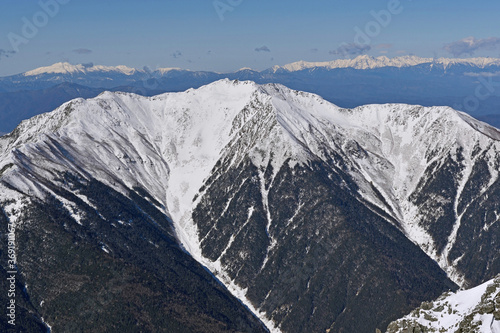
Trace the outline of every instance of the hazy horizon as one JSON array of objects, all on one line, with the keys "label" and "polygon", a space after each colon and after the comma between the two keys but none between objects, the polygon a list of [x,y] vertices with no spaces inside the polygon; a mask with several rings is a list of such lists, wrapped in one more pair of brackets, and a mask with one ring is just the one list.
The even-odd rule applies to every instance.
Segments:
[{"label": "hazy horizon", "polygon": [[327,3],[318,0],[305,2],[296,0],[284,2],[256,0],[172,1],[110,1],[46,0],[23,2],[9,0],[0,3],[0,10],[3,14],[0,24],[2,35],[0,39],[0,76],[12,75],[59,62],[88,63],[111,66],[120,65],[136,68],[180,67],[184,69],[223,72],[232,72],[244,67],[260,70],[301,60],[315,62],[354,57],[363,53],[374,57],[385,55],[391,58],[403,55],[414,55],[427,58],[440,57],[500,57],[499,21],[495,18],[500,9],[500,3],[494,2],[482,3],[480,7],[472,2],[456,1],[452,5],[444,1],[414,1],[408,0],[360,1],[356,2],[341,0]]}]

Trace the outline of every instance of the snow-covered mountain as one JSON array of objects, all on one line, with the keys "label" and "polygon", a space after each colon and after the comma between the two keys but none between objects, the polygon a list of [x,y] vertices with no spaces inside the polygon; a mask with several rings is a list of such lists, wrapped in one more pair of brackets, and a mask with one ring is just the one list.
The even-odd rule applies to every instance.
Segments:
[{"label": "snow-covered mountain", "polygon": [[[498,127],[500,122],[496,111],[500,108],[500,91],[497,83],[500,71],[500,60],[491,58],[449,59],[444,58],[436,59],[407,56],[395,58],[360,56],[354,59],[343,59],[326,62],[298,62],[261,71],[243,68],[233,73],[219,73],[203,71],[191,71],[178,68],[136,69],[123,66],[105,66],[89,64],[74,65],[67,63],[58,63],[51,66],[38,68],[21,74],[0,78],[0,132],[11,132],[20,121],[35,115],[53,110],[57,106],[76,97],[90,98],[106,90],[131,92],[147,96],[156,95],[165,92],[176,92],[199,87],[225,78],[254,81],[260,84],[279,83],[294,89],[316,93],[331,102],[347,108],[376,103],[402,103],[428,106],[445,105],[465,111]],[[68,95],[67,85],[80,85],[82,93],[75,91]],[[88,91],[99,91],[89,95]]]},{"label": "snow-covered mountain", "polygon": [[[137,190],[173,223],[176,238],[192,257],[206,266],[274,332],[348,331],[355,332],[372,332],[407,313],[423,301],[435,298],[445,291],[461,286],[473,286],[492,278],[500,271],[500,255],[498,250],[500,181],[498,176],[500,153],[500,132],[466,115],[446,107],[425,107],[399,104],[369,105],[353,109],[340,108],[313,94],[296,91],[277,84],[262,85],[225,79],[197,89],[148,97],[125,93],[104,93],[93,99],[76,99],[51,112],[23,122],[10,134],[0,138],[0,202],[7,218],[17,223],[19,232],[28,235],[36,226],[36,221],[25,218],[22,207],[32,201],[58,203],[69,217],[63,224],[76,239],[95,227],[90,216],[96,212],[104,216],[89,185],[97,182],[133,201]],[[103,253],[120,254],[127,242],[114,237],[135,225],[119,214],[114,219],[103,218],[114,226],[109,233],[92,239]],[[36,275],[26,274],[27,285],[36,285]],[[141,238],[155,248],[157,241],[146,235]],[[36,308],[46,318],[45,307]],[[20,266],[26,263],[27,258],[21,258]]]},{"label": "snow-covered mountain", "polygon": [[459,332],[482,333],[493,333],[500,332],[500,275],[495,278],[469,290],[462,290],[455,293],[448,293],[441,295],[435,302],[423,302],[421,306],[413,311],[408,315],[390,324],[387,331],[389,333],[399,333],[411,331],[416,332],[437,332],[450,333]]},{"label": "snow-covered mountain", "polygon": [[[157,80],[168,80],[179,76],[196,77],[205,76],[204,72],[193,72],[176,68],[159,68],[152,70],[145,68],[139,69],[128,67],[123,65],[115,66],[108,66],[89,64],[79,64],[75,65],[65,62],[61,62],[49,66],[37,68],[26,72],[15,75],[0,78],[0,92],[5,91],[9,92],[26,91],[45,89],[64,83],[70,83],[82,85],[91,88],[105,88],[109,89],[121,87],[129,91],[132,87],[136,89],[138,93],[144,93],[143,90],[154,90],[158,88],[158,84]],[[218,75],[211,72],[209,76]],[[161,87],[162,92],[165,87]]]},{"label": "snow-covered mountain", "polygon": [[46,67],[42,67],[23,73],[24,76],[35,76],[45,74],[85,74],[94,72],[117,73],[128,75],[134,74],[138,70],[125,66],[110,66],[92,65],[94,64],[86,65],[79,64],[77,65],[73,65],[69,63],[65,62],[60,62]]},{"label": "snow-covered mountain", "polygon": [[[0,138],[0,224],[3,236],[7,234],[8,223],[14,225],[17,251],[18,325],[29,332],[45,332],[49,326],[55,331],[129,331],[132,327],[144,331],[193,332],[266,332],[264,326],[188,254],[181,249],[166,208],[168,200],[165,190],[170,186],[177,191],[186,174],[175,180],[175,160],[182,161],[187,155],[168,155],[174,160],[169,160],[163,153],[176,145],[180,149],[188,146],[195,129],[189,126],[182,130],[188,115],[183,108],[199,102],[186,96],[171,104],[169,95],[148,99],[134,95],[105,93],[93,100],[76,100],[62,106],[52,113],[43,114],[22,123],[14,132]],[[197,152],[200,163],[206,160],[201,147]],[[2,264],[2,280],[6,281],[8,268]],[[2,251],[2,263],[7,263],[6,251]],[[210,88],[205,94],[204,104],[211,93]],[[237,108],[239,102],[238,95],[233,98]],[[169,108],[178,105],[177,113]],[[207,103],[209,108],[217,105]]]},{"label": "snow-covered mountain", "polygon": [[440,65],[446,68],[456,65],[464,65],[472,67],[483,68],[490,66],[500,66],[500,59],[494,58],[480,58],[482,57],[464,59],[454,58],[424,58],[416,56],[405,56],[390,58],[385,56],[373,57],[366,55],[361,55],[352,59],[341,59],[324,62],[312,62],[300,61],[280,66],[274,66],[272,71],[285,70],[291,72],[314,68],[338,69],[340,68],[371,69],[387,67],[397,67],[395,68],[410,67],[424,64],[435,65]]},{"label": "snow-covered mountain", "polygon": [[[315,62],[299,61],[281,66],[275,65],[271,70],[276,71],[282,69],[292,72],[319,67],[320,68],[335,69],[341,68],[370,69],[386,67],[409,67],[424,64],[435,64],[444,66],[446,68],[455,65],[465,65],[473,67],[484,68],[491,66],[500,66],[500,59],[479,57],[473,58],[424,58],[410,55],[391,58],[384,56],[374,57],[366,55],[361,55],[351,59],[339,59],[331,61],[319,62]],[[37,68],[23,73],[24,76],[35,76],[45,74],[86,74],[95,72],[110,73],[116,73],[128,75],[132,75],[136,73],[144,73],[153,72],[142,69],[131,68],[123,65],[117,66],[106,66],[90,64],[87,65],[81,64],[74,65],[66,62],[61,62],[49,66]],[[172,70],[181,71],[181,68],[159,68],[153,71],[161,74],[165,74]],[[251,68],[245,67],[238,70],[237,72],[252,70]]]},{"label": "snow-covered mountain", "polygon": [[[50,66],[42,67],[22,73],[25,76],[37,76],[47,74],[58,74],[77,75],[81,75],[98,72],[109,74],[114,74],[133,75],[138,73],[142,74],[146,74],[151,71],[143,69],[139,69],[128,67],[123,65],[115,66],[108,66],[89,64],[80,64],[74,65],[67,62],[60,62]],[[181,68],[159,68],[154,70],[164,75],[170,71],[176,70],[181,71]]]}]

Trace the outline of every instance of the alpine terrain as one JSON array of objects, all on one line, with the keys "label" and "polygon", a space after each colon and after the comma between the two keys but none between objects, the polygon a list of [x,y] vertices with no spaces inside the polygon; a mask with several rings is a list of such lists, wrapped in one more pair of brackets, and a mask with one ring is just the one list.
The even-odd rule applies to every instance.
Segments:
[{"label": "alpine terrain", "polygon": [[387,333],[408,332],[448,332],[452,333],[457,332],[500,332],[500,274],[497,277],[474,288],[452,294],[448,293],[443,294],[434,302],[423,302],[420,307],[416,309],[403,318],[390,324]]},{"label": "alpine terrain", "polygon": [[[462,287],[474,287],[494,278],[500,271],[500,131],[448,107],[426,107],[402,104],[368,105],[350,109],[337,107],[314,94],[301,92],[278,85],[224,79],[196,89],[147,97],[126,93],[105,92],[92,99],[75,99],[50,112],[22,122],[12,133],[0,137],[0,221],[4,236],[13,224],[16,232],[18,315],[25,326],[58,331],[118,331],[132,327],[137,331],[196,332],[361,332],[385,331],[390,323],[426,302]],[[2,275],[7,275],[6,235],[2,243]]]},{"label": "alpine terrain", "polygon": [[300,61],[259,71],[245,68],[229,73],[220,73],[204,71],[194,71],[177,68],[136,69],[124,66],[105,66],[90,64],[73,65],[69,63],[59,63],[18,74],[0,78],[0,132],[10,132],[23,120],[53,109],[74,98],[94,98],[105,90],[131,92],[146,96],[151,96],[166,92],[177,92],[192,88],[197,88],[224,78],[255,81],[260,84],[279,83],[293,89],[315,93],[329,101],[346,108],[375,103],[403,103],[429,106],[444,105],[468,112],[472,116],[499,127],[500,118],[494,111],[500,107],[500,58],[468,58],[464,59],[444,58],[433,59],[414,56],[405,56],[390,58],[383,56],[375,58],[367,55],[361,55],[353,59],[339,59],[327,62],[310,62]]}]

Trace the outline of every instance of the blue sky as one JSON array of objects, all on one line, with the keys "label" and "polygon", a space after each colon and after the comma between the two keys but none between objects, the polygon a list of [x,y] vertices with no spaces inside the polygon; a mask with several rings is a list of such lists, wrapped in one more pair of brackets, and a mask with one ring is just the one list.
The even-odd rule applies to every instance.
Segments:
[{"label": "blue sky", "polygon": [[[10,75],[62,61],[108,65],[125,65],[138,68],[179,67],[187,69],[228,72],[247,66],[259,70],[300,60],[323,61],[355,56],[364,53],[374,56],[386,55],[390,57],[411,54],[426,57],[440,56],[451,57],[489,56],[500,57],[500,1],[390,0],[194,0],[144,0],[140,1],[122,0],[1,0],[0,5],[0,76]],[[31,23],[36,31],[28,29]]]}]

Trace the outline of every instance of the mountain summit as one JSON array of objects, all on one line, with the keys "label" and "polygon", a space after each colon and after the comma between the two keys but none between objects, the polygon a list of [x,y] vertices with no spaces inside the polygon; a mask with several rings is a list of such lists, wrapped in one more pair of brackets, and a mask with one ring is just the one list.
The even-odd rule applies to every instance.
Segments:
[{"label": "mountain summit", "polygon": [[[55,225],[70,238],[72,244],[48,253],[53,263],[61,259],[61,253],[69,253],[78,261],[81,242],[101,255],[161,274],[171,265],[160,250],[166,239],[205,266],[274,332],[372,332],[382,328],[424,302],[458,286],[474,286],[494,277],[500,270],[500,256],[498,252],[500,186],[497,161],[500,157],[500,133],[494,128],[447,107],[424,107],[401,104],[369,105],[353,109],[340,108],[313,94],[292,90],[283,85],[223,80],[195,89],[151,97],[106,92],[93,99],[70,101],[52,112],[24,121],[10,134],[0,138],[0,202],[6,219],[18,223],[19,247],[33,248],[37,242],[30,235],[50,235]],[[61,301],[37,287],[38,271],[46,264],[20,254],[19,263],[37,313],[51,325],[58,325],[52,309],[60,311]],[[51,212],[47,221],[38,224],[36,217],[45,214],[41,207]],[[154,229],[143,233],[144,223]],[[245,317],[247,327],[252,327],[252,320]],[[140,256],[131,254],[140,246]],[[52,306],[38,306],[42,300]],[[165,291],[151,290],[159,295]]]},{"label": "mountain summit", "polygon": [[135,73],[136,69],[131,68],[124,66],[105,66],[89,64],[87,65],[81,64],[75,65],[65,62],[61,62],[45,67],[41,67],[24,73],[24,76],[35,76],[45,74],[84,74],[92,72],[102,72],[106,73],[111,72],[115,72],[120,74],[131,75]]}]

